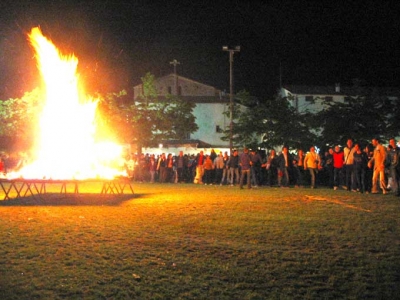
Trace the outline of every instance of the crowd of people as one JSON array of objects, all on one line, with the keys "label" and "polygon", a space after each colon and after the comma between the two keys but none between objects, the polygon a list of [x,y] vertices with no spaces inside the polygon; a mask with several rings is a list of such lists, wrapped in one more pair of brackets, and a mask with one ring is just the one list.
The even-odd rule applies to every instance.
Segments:
[{"label": "crowd of people", "polygon": [[[164,183],[189,183],[209,185],[221,185],[238,186],[242,188],[257,188],[261,186],[286,188],[293,187],[297,188],[306,187],[315,188],[323,186],[336,190],[341,189],[354,192],[367,193],[391,193],[400,197],[400,149],[394,138],[389,139],[387,146],[383,146],[378,138],[373,138],[370,143],[362,145],[348,138],[345,146],[336,145],[321,153],[312,145],[306,153],[303,149],[289,151],[288,146],[283,146],[278,153],[274,148],[267,152],[258,150],[245,148],[241,151],[233,149],[231,156],[227,151],[218,153],[212,149],[207,155],[203,150],[196,154],[185,154],[181,151],[176,155],[163,153],[159,155],[150,154],[128,155],[121,166],[125,168],[130,179],[137,182]],[[17,168],[21,160],[11,156],[0,156],[0,174],[6,174],[8,170]]]},{"label": "crowd of people", "polygon": [[362,145],[349,139],[344,147],[337,145],[328,149],[323,153],[319,153],[313,145],[305,152],[302,148],[291,152],[286,145],[278,152],[273,149],[267,153],[245,148],[240,152],[234,149],[231,155],[226,152],[217,153],[212,149],[208,155],[201,151],[196,154],[184,154],[181,150],[177,156],[163,153],[157,156],[143,153],[139,156],[131,156],[126,163],[128,173],[132,180],[142,182],[147,181],[153,183],[189,183],[209,185],[226,185],[250,188],[256,188],[260,186],[279,187],[285,188],[294,187],[298,188],[305,187],[315,188],[319,186],[325,186],[335,190],[342,189],[354,192],[367,193],[392,193],[399,196],[399,177],[400,171],[399,156],[400,151],[394,138],[390,139],[387,147],[383,146],[377,138],[373,138],[370,144]]}]

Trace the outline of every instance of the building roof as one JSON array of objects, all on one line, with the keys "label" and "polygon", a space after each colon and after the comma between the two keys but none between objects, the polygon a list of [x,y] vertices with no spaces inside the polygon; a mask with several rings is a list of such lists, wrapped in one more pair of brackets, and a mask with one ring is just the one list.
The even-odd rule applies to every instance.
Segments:
[{"label": "building roof", "polygon": [[198,148],[208,148],[212,147],[212,145],[200,140],[166,140],[161,143],[167,147],[177,147],[182,146]]},{"label": "building roof", "polygon": [[[226,96],[226,95],[218,97],[216,96],[181,96],[180,94],[179,98],[185,101],[195,103],[229,103],[229,97]],[[159,96],[157,97],[159,101],[165,101],[168,99],[164,96]]]},{"label": "building roof", "polygon": [[[181,80],[187,81],[198,84],[199,85],[208,86],[206,87],[212,88],[219,91],[221,90],[211,85],[200,82],[177,74],[178,79]],[[160,77],[156,77],[155,80],[156,82],[170,77],[175,78],[175,74],[173,73],[171,73]],[[140,83],[136,85],[135,84],[134,88],[143,85],[143,83]]]},{"label": "building roof", "polygon": [[346,86],[335,85],[327,86],[317,86],[295,85],[286,85],[282,87],[292,94],[311,95],[329,95],[356,96],[362,94],[371,93],[378,94],[384,96],[397,96],[400,94],[400,90],[398,88],[386,87],[362,87],[352,86],[354,87]]}]

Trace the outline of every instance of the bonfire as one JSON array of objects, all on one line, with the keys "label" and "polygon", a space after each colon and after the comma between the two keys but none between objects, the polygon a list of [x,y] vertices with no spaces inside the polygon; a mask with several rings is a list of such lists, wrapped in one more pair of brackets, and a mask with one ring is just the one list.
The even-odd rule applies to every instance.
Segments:
[{"label": "bonfire", "polygon": [[79,88],[79,77],[77,73],[78,59],[73,55],[63,55],[52,42],[44,36],[39,28],[34,27],[28,35],[30,43],[35,51],[37,63],[43,83],[43,98],[45,102],[39,117],[39,131],[36,135],[35,145],[28,163],[19,170],[6,175],[10,179],[16,178],[31,179],[55,179],[59,180],[74,179],[110,179],[120,176],[125,176],[122,159],[122,146],[108,140],[98,141],[96,137],[96,118],[97,100],[84,95],[84,91]]}]

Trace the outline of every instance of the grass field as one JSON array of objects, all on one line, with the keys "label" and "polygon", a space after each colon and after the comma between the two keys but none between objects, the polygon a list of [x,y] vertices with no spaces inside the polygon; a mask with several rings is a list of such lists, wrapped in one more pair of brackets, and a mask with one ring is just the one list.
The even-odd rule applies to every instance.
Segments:
[{"label": "grass field", "polygon": [[369,195],[324,189],[296,189],[262,188],[249,190],[226,186],[201,186],[189,184],[134,184],[135,194],[116,197],[102,197],[92,194],[100,188],[89,183],[81,188],[82,195],[78,197],[50,195],[39,201],[30,198],[0,201],[0,299],[400,299],[400,199],[391,195]]}]

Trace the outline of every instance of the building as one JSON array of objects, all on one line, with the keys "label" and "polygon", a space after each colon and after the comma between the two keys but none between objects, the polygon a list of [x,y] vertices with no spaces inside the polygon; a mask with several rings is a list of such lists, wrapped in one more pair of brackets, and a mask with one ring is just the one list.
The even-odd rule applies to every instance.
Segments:
[{"label": "building", "polygon": [[[195,103],[196,105],[193,111],[198,127],[197,131],[185,137],[180,141],[167,141],[161,146],[164,148],[175,148],[174,152],[181,150],[185,152],[196,151],[201,149],[207,150],[212,148],[227,152],[229,149],[229,141],[222,141],[223,131],[229,127],[230,122],[229,115],[223,114],[229,111],[229,95],[222,91],[212,86],[184,77],[171,73],[171,74],[155,79],[155,86],[157,91],[158,97],[162,98],[168,94],[177,95],[183,100]],[[134,86],[134,101],[143,93],[143,84]]]},{"label": "building", "polygon": [[322,110],[327,107],[326,103],[332,102],[344,102],[345,97],[352,96],[356,96],[356,92],[354,88],[345,87],[341,87],[340,84],[337,84],[333,86],[313,86],[295,85],[291,85],[283,86],[280,91],[280,95],[287,98],[291,105],[300,113],[310,112],[311,113],[316,113]]},{"label": "building", "polygon": [[328,107],[326,103],[334,102],[345,103],[346,98],[366,95],[366,93],[372,93],[381,96],[389,97],[387,98],[393,100],[399,99],[399,90],[395,88],[375,88],[377,87],[370,88],[362,87],[358,85],[350,86],[342,86],[338,83],[331,86],[316,86],[294,85],[289,85],[283,86],[280,90],[280,96],[285,97],[294,108],[300,113],[310,112],[311,113],[316,113]]}]

